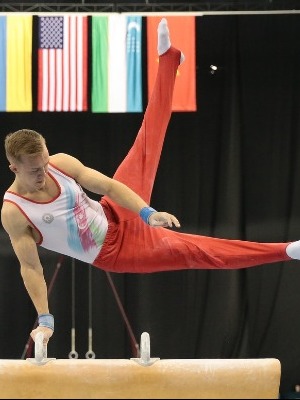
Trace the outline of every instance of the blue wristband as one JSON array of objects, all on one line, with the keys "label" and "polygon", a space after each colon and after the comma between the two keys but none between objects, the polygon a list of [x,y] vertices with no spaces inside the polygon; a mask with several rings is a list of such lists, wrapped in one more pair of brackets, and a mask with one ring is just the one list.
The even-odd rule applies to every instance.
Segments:
[{"label": "blue wristband", "polygon": [[145,223],[149,224],[149,218],[153,213],[157,212],[156,210],[151,207],[145,207],[141,209],[139,214],[142,219]]},{"label": "blue wristband", "polygon": [[51,314],[39,314],[38,318],[39,326],[46,327],[52,329],[54,332],[54,316]]}]

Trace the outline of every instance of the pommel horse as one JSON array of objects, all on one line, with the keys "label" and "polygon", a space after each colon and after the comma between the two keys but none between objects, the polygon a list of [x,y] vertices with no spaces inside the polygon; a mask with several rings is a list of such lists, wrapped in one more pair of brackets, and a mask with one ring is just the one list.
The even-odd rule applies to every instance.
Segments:
[{"label": "pommel horse", "polygon": [[141,336],[141,343],[140,358],[122,359],[63,359],[47,358],[46,348],[43,344],[43,336],[35,341],[35,358],[23,360],[0,360],[0,399],[77,399],[183,399],[278,399],[281,373],[281,365],[279,360],[271,358],[259,359],[170,359],[150,358],[150,341],[148,333],[144,332]]}]

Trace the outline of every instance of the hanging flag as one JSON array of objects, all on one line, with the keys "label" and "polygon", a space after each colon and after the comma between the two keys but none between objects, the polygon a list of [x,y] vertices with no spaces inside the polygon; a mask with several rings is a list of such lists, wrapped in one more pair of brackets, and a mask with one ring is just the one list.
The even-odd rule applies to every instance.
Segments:
[{"label": "hanging flag", "polygon": [[3,16],[1,17],[0,18],[0,111],[6,111],[6,44],[7,40],[6,35],[6,18],[8,17]]},{"label": "hanging flag", "polygon": [[141,47],[142,35],[142,16],[128,16],[120,14],[112,14],[108,16],[92,16],[92,100],[91,102],[92,112],[142,112],[143,108],[142,103],[142,51]]},{"label": "hanging flag", "polygon": [[17,112],[28,112],[32,111],[32,80],[31,76],[32,70],[32,16],[13,16],[0,16],[0,111]]},{"label": "hanging flag", "polygon": [[87,20],[88,16],[66,15],[64,16],[44,16],[40,17],[38,22],[39,30],[38,67],[38,111],[87,111],[87,49],[88,43]]},{"label": "hanging flag", "polygon": [[[195,44],[195,16],[166,16],[170,33],[171,43],[185,54],[185,61],[178,69],[173,98],[172,111],[197,111],[196,100],[196,67]],[[157,43],[157,28],[162,16],[149,16],[147,19],[147,47],[148,69],[148,95],[151,95],[157,71],[158,64]]]}]

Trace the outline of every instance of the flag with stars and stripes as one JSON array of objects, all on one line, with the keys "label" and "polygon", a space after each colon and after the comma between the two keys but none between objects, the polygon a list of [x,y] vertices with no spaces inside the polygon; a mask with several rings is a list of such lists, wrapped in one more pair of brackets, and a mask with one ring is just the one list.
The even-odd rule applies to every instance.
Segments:
[{"label": "flag with stars and stripes", "polygon": [[88,68],[87,51],[88,47],[87,16],[67,15],[62,16],[43,16],[39,17],[38,26],[39,35],[38,54],[38,111],[62,111],[66,112],[79,111],[86,111],[88,106],[87,96],[87,80]]}]

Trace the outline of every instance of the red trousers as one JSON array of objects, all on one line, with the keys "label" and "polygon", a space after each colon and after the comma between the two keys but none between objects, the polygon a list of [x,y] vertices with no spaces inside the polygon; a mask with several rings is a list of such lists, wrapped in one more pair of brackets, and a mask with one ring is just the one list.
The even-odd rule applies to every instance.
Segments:
[{"label": "red trousers", "polygon": [[[161,271],[189,269],[233,269],[244,268],[263,264],[289,260],[285,250],[288,243],[261,243],[237,240],[229,240],[184,233],[167,228],[157,228],[148,226],[137,214],[121,207],[105,196],[100,200],[109,222],[108,231],[101,251],[93,265],[107,271],[118,272],[148,273]],[[136,192],[149,204],[158,165],[167,128],[171,115],[172,98],[177,69],[179,65],[180,55],[179,51],[171,47],[166,53],[159,57],[159,67],[153,92],[146,110],[142,124],[135,141],[129,152],[115,173],[114,178],[124,183]]]}]

